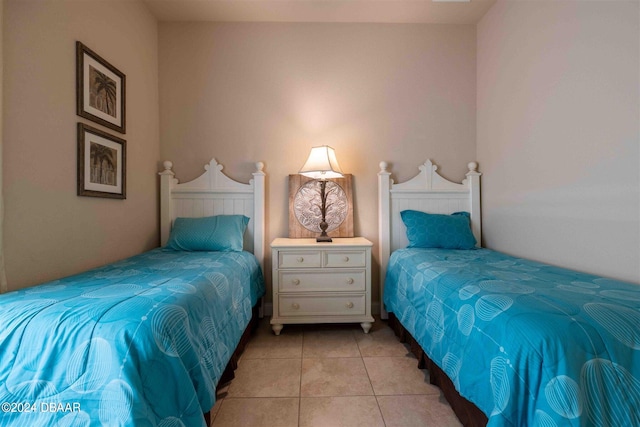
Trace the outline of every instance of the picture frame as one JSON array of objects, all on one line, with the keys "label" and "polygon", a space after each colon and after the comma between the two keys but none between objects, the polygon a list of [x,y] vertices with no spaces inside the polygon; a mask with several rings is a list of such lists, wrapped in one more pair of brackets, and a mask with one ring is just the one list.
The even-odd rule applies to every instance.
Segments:
[{"label": "picture frame", "polygon": [[126,133],[126,75],[116,68],[78,40],[76,46],[76,55],[77,115],[124,134]]},{"label": "picture frame", "polygon": [[77,128],[77,196],[99,197],[118,199],[126,199],[126,141],[83,123],[78,123]]},{"label": "picture frame", "polygon": [[[321,232],[319,225],[321,219],[320,204],[319,181],[299,174],[290,174],[289,179],[289,238],[316,238]],[[354,237],[353,214],[352,174],[346,174],[341,178],[327,179],[326,189],[327,195],[327,202],[326,221],[329,225],[326,233],[331,237]]]}]

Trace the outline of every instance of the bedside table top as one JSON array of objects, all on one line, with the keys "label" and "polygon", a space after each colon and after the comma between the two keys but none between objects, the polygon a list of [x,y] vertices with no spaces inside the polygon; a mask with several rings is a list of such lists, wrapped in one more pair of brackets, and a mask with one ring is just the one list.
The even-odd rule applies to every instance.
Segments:
[{"label": "bedside table top", "polygon": [[317,242],[315,238],[277,238],[272,241],[271,248],[292,248],[290,247],[323,248],[327,249],[352,246],[362,246],[369,247],[373,245],[372,242],[362,237],[354,237],[352,238],[333,238],[333,242]]}]

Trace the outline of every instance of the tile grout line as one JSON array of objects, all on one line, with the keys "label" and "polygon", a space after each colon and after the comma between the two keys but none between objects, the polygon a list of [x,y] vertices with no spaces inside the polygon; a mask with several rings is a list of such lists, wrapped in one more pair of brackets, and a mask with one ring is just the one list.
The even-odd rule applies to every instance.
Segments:
[{"label": "tile grout line", "polygon": [[304,355],[304,350],[306,331],[302,330],[302,340],[300,354],[300,377],[299,381],[298,402],[298,419],[297,426],[300,427],[301,419],[301,408],[302,386],[303,365]]},{"label": "tile grout line", "polygon": [[374,388],[372,382],[367,366],[364,360],[364,357],[360,348],[360,346],[357,339],[356,340],[355,335],[354,333],[354,338],[359,351],[361,356],[362,363],[365,369],[369,383],[371,387],[374,399],[375,399],[377,408],[384,426],[386,427],[386,422],[382,413],[378,399],[378,397]]}]

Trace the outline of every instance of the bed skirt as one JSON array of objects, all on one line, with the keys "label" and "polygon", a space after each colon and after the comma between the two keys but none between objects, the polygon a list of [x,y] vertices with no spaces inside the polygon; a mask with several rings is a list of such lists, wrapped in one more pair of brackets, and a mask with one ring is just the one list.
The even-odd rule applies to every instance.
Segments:
[{"label": "bed skirt", "polygon": [[[234,372],[238,365],[238,361],[251,337],[251,336],[258,326],[259,322],[259,311],[260,301],[252,308],[252,317],[249,323],[245,329],[236,348],[223,373],[217,386],[217,390],[223,387],[232,380],[235,376]],[[207,427],[211,424],[210,415],[210,411],[204,414]]]},{"label": "bed skirt", "polygon": [[418,358],[418,368],[429,370],[430,383],[439,387],[442,391],[444,396],[449,403],[461,423],[466,427],[482,427],[486,426],[488,419],[484,413],[472,403],[460,395],[455,388],[452,382],[448,377],[426,354],[418,343],[396,318],[393,313],[389,313],[389,325],[398,337],[400,341],[409,345],[412,353]]}]

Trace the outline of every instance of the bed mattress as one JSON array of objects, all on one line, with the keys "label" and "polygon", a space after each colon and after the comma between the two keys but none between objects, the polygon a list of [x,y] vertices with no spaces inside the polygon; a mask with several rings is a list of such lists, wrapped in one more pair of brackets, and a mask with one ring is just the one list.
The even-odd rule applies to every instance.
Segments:
[{"label": "bed mattress", "polygon": [[385,285],[384,303],[418,342],[427,354],[450,378],[461,395],[472,402],[487,415],[489,426],[640,426],[640,286],[572,271],[513,257],[490,250],[403,249],[394,252],[390,259]]},{"label": "bed mattress", "polygon": [[0,296],[0,426],[90,426],[94,425],[167,426],[205,426],[203,415],[214,405],[216,385],[252,315],[252,308],[264,293],[263,276],[256,258],[248,252],[177,252],[158,249],[75,276]]}]

